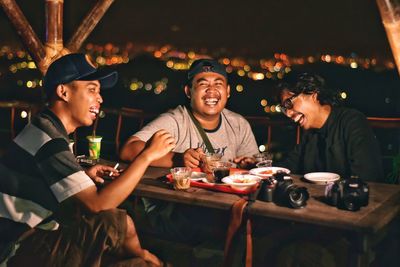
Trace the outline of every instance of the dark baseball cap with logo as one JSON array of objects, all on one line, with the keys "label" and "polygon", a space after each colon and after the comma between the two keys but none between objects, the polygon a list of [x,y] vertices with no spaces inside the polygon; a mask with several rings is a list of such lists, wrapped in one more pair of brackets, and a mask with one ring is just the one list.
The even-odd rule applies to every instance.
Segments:
[{"label": "dark baseball cap with logo", "polygon": [[109,88],[114,86],[118,79],[118,73],[114,71],[103,72],[98,70],[94,64],[91,61],[87,55],[79,53],[74,53],[65,55],[54,61],[49,67],[43,79],[43,85],[47,98],[50,99],[54,93],[57,86],[61,84],[66,84],[75,80],[88,81],[98,80],[100,82],[101,88]]},{"label": "dark baseball cap with logo", "polygon": [[210,72],[217,73],[223,76],[228,80],[228,79],[225,67],[217,61],[212,59],[199,59],[195,61],[194,61],[190,67],[188,73],[188,75],[187,84],[191,84],[192,81],[195,76],[200,73],[206,72]]}]

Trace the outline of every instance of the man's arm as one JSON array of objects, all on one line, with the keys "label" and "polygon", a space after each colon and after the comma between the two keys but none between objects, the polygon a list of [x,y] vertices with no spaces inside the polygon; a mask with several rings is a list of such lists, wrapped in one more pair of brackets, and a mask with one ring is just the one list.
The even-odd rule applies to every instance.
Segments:
[{"label": "man's arm", "polygon": [[[122,160],[127,161],[131,161],[135,160],[138,156],[144,149],[147,143],[141,140],[135,136],[131,136],[127,141],[122,148],[119,155]],[[162,167],[170,167],[175,166],[181,164],[182,160],[182,153],[176,153],[171,151],[162,157],[152,161],[150,164],[151,166]]]},{"label": "man's arm", "polygon": [[120,176],[100,190],[97,190],[95,186],[92,186],[74,195],[73,199],[77,200],[83,204],[86,208],[92,212],[97,212],[117,207],[124,200],[130,195],[140,180],[149,164],[161,157],[163,157],[175,147],[175,141],[169,133],[164,130],[160,130],[154,134],[154,135],[149,141],[147,146],[139,154],[136,158]]}]

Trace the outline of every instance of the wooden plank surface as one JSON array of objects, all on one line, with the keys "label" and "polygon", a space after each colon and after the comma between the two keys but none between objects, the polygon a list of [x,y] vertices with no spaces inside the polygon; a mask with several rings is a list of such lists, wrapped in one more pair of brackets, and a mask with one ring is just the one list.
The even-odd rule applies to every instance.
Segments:
[{"label": "wooden plank surface", "polygon": [[[368,183],[370,191],[369,205],[356,212],[340,210],[327,204],[324,196],[325,186],[308,183],[300,179],[300,177],[295,175],[294,180],[296,185],[307,187],[310,195],[307,206],[301,209],[294,209],[277,205],[271,202],[267,202],[257,201],[253,203],[249,211],[251,214],[276,219],[282,219],[295,222],[326,226],[339,229],[373,233],[379,231],[397,216],[400,212],[400,185],[394,185],[374,183]],[[175,202],[219,209],[229,210],[232,204],[241,197],[233,194],[217,192],[199,188],[192,188],[187,191],[177,191],[172,189],[171,185],[161,178],[170,171],[165,168],[158,168],[150,167],[147,171],[142,180],[133,193],[138,196],[155,198]]]},{"label": "wooden plank surface", "polygon": [[251,206],[250,212],[253,214],[273,218],[289,220],[296,222],[300,222],[331,227],[339,229],[372,232],[376,232],[386,225],[400,213],[400,185],[393,185],[374,183],[368,183],[370,190],[370,196],[368,206],[362,208],[356,212],[341,210],[333,206],[328,205],[325,201],[325,186],[321,185],[311,184],[303,181],[296,175],[294,178],[296,184],[300,186],[306,186],[311,197],[307,202],[307,206],[301,209],[292,209],[275,205],[277,204],[257,201]]}]

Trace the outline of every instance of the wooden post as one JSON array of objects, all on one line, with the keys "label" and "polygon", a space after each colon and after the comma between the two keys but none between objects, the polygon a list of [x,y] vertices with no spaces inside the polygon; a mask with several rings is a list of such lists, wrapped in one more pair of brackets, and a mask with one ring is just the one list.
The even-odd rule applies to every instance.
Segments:
[{"label": "wooden post", "polygon": [[42,73],[44,73],[46,69],[41,65],[46,55],[45,50],[41,41],[37,36],[19,7],[14,0],[0,0],[0,3],[3,9],[16,29],[18,34],[19,34],[27,48],[30,54],[36,63]]},{"label": "wooden post", "polygon": [[70,53],[68,50],[64,49],[63,42],[63,10],[64,0],[45,0],[46,30],[46,39],[45,48],[46,56],[42,64],[47,71],[48,66],[55,60],[63,55]]},{"label": "wooden post", "polygon": [[115,0],[99,0],[97,3],[85,18],[80,26],[75,33],[66,46],[68,50],[73,51],[78,51],[82,45],[84,41],[92,31],[102,17],[114,1]]},{"label": "wooden post", "polygon": [[64,47],[62,35],[63,33],[63,10],[64,0],[45,0],[46,16],[46,43],[44,47],[20,9],[15,0],[0,0],[0,4],[20,35],[25,45],[40,71],[45,74],[49,65],[55,60],[61,56],[69,53],[78,51],[85,40],[114,1],[115,0],[99,0],[84,20],[68,44],[67,48]]}]

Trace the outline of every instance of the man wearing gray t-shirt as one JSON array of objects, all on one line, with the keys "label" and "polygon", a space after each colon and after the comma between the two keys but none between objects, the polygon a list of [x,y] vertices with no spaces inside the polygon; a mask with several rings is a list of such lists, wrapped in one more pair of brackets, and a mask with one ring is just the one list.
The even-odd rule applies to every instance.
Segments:
[{"label": "man wearing gray t-shirt", "polygon": [[[144,149],[146,143],[154,132],[160,129],[165,129],[174,137],[176,145],[172,152],[161,158],[152,162],[152,166],[168,167],[175,166],[186,166],[194,168],[199,166],[201,155],[207,151],[205,143],[189,113],[190,111],[207,136],[215,152],[219,152],[223,154],[222,160],[230,160],[244,168],[251,166],[254,162],[252,155],[258,152],[257,145],[250,126],[244,117],[225,108],[228,99],[230,95],[230,89],[225,68],[215,60],[207,59],[201,59],[194,62],[189,69],[187,83],[184,89],[186,95],[190,101],[190,106],[180,106],[161,115],[132,136],[123,147],[120,154],[121,159],[131,161]],[[211,238],[217,225],[227,225],[228,216],[212,210],[185,205],[181,205],[143,198],[145,210],[152,226],[160,235],[194,243],[202,242]]]},{"label": "man wearing gray t-shirt", "polygon": [[152,162],[152,166],[167,167],[184,165],[193,168],[199,166],[201,155],[207,150],[204,142],[189,113],[191,112],[206,134],[215,152],[224,154],[222,159],[233,161],[241,167],[245,167],[253,162],[251,156],[258,152],[257,145],[250,126],[244,117],[225,108],[230,92],[225,68],[215,60],[201,59],[194,62],[191,66],[188,73],[188,80],[184,90],[186,95],[190,100],[190,107],[180,106],[161,115],[130,138],[123,147],[120,154],[121,159],[131,161],[144,149],[146,143],[155,131],[164,129],[171,133],[176,141],[176,146],[173,151],[160,159]]}]

